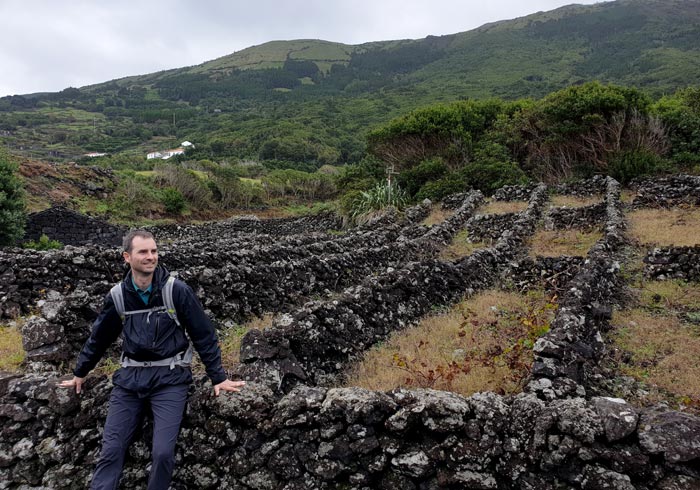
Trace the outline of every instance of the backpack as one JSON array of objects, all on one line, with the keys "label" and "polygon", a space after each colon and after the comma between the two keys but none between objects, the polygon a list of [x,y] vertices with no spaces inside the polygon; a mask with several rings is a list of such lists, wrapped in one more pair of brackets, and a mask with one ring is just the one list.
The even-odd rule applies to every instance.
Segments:
[{"label": "backpack", "polygon": [[[173,289],[175,281],[175,277],[170,274],[162,290],[162,294],[164,306],[153,307],[148,309],[129,311],[125,311],[124,298],[121,283],[118,283],[111,288],[110,293],[116,309],[123,323],[126,315],[147,312],[152,313],[165,311],[178,327],[183,328],[178,320],[173,298]],[[143,362],[131,360],[122,353],[120,363],[122,367],[141,367],[170,366],[170,370],[177,366],[190,366],[193,355],[191,343],[185,352],[176,355],[170,358],[154,361]]]},{"label": "backpack", "polygon": [[175,277],[170,274],[162,290],[162,294],[164,306],[155,307],[145,310],[125,311],[123,292],[121,286],[121,282],[116,284],[111,288],[110,293],[116,309],[123,322],[127,315],[146,311],[155,312],[165,311],[172,320],[174,320],[178,327],[182,326],[178,320],[173,298],[173,289],[175,281]]}]

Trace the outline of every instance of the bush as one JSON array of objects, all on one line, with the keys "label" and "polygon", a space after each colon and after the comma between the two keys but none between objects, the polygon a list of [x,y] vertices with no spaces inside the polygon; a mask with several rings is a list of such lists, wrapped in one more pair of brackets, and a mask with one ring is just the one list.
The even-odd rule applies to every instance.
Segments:
[{"label": "bush", "polygon": [[369,191],[360,191],[360,193],[355,199],[352,204],[351,218],[356,219],[375,211],[390,207],[401,209],[408,203],[408,197],[406,192],[395,184],[382,183],[384,184],[379,184]]},{"label": "bush", "polygon": [[432,181],[425,184],[416,195],[417,200],[429,199],[432,201],[439,201],[451,194],[465,191],[468,187],[465,181],[461,179],[458,173],[453,173],[445,177],[436,181]]},{"label": "bush", "polygon": [[14,243],[23,236],[25,220],[24,205],[24,193],[20,179],[16,176],[17,165],[11,161],[9,155],[0,148],[0,245],[10,245]]},{"label": "bush", "polygon": [[42,234],[37,242],[32,240],[24,243],[23,248],[39,250],[45,250],[60,249],[64,246],[62,243],[56,240],[50,239],[46,234]]},{"label": "bush", "polygon": [[524,184],[528,180],[525,174],[515,163],[499,161],[489,159],[487,160],[479,161],[469,164],[459,171],[464,181],[468,185],[476,189],[480,190],[485,194],[490,195],[498,189],[506,185]]},{"label": "bush", "polygon": [[652,174],[657,172],[663,169],[663,161],[658,155],[641,150],[633,150],[619,153],[613,156],[608,165],[608,174],[617,180],[622,184],[626,184],[636,177]]},{"label": "bush", "polygon": [[166,212],[173,214],[179,214],[186,208],[186,202],[182,193],[178,190],[168,186],[161,191],[161,200],[165,207]]},{"label": "bush", "polygon": [[434,158],[423,161],[415,167],[405,171],[400,174],[397,179],[398,184],[407,192],[409,196],[414,197],[419,191],[423,185],[430,181],[435,181],[447,173],[448,168],[440,158]]}]

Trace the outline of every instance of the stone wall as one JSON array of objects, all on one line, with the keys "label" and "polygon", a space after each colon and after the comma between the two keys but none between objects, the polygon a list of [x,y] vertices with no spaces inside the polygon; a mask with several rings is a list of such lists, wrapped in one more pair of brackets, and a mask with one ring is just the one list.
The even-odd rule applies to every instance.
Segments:
[{"label": "stone wall", "polygon": [[560,194],[578,196],[585,197],[583,196],[601,195],[606,192],[607,184],[607,177],[600,175],[596,175],[589,179],[555,185],[552,189],[555,193]]},{"label": "stone wall", "polygon": [[[212,397],[210,386],[197,382],[189,403],[179,441],[172,489],[364,489],[407,490],[447,488],[553,490],[557,489],[688,490],[699,488],[700,420],[682,413],[658,410],[639,410],[619,400],[603,398],[543,401],[530,392],[507,398],[490,393],[479,393],[467,398],[451,393],[428,390],[374,392],[356,388],[339,389],[299,386],[282,398],[264,386],[250,382],[242,392]],[[0,489],[86,489],[99,451],[100,437],[110,385],[105,379],[91,378],[80,396],[56,386],[58,378],[42,375],[0,376]],[[152,426],[149,422],[129,452],[121,488],[145,488]]]},{"label": "stone wall", "polygon": [[158,238],[168,240],[187,240],[195,233],[204,239],[215,239],[233,234],[244,233],[257,233],[277,236],[302,234],[330,230],[339,230],[343,228],[343,218],[334,213],[326,212],[317,215],[300,217],[266,219],[262,220],[253,215],[245,216],[238,216],[225,221],[217,222],[204,225],[169,225],[157,226],[149,228]]},{"label": "stone wall", "polygon": [[[700,419],[661,408],[637,409],[621,400],[601,397],[585,399],[588,376],[602,351],[602,336],[618,289],[617,264],[625,241],[618,183],[606,179],[604,236],[590,251],[585,261],[532,262],[551,276],[566,269],[573,278],[561,294],[559,312],[550,332],[536,343],[533,377],[526,393],[505,397],[486,392],[469,397],[429,390],[374,392],[356,388],[337,389],[321,386],[338,380],[346,364],[392,331],[418,319],[436,304],[445,304],[492,283],[516,264],[526,264],[524,243],[534,231],[547,198],[545,186],[536,187],[526,208],[492,246],[456,262],[437,261],[431,255],[465,224],[480,197],[468,194],[451,220],[417,234],[411,223],[402,228],[392,216],[387,222],[398,227],[386,233],[378,247],[359,247],[355,252],[378,255],[381,272],[330,297],[305,304],[280,317],[270,329],[248,333],[243,342],[241,372],[249,383],[241,393],[212,397],[208,383],[196,380],[179,440],[173,489],[214,488],[249,489],[507,489],[558,489],[687,490],[700,488]],[[104,377],[90,376],[81,396],[57,387],[57,375],[44,371],[26,375],[0,374],[0,489],[85,489],[98,454],[110,385]],[[71,248],[55,253],[29,253],[30,273],[7,266],[14,258],[0,254],[0,274],[12,274],[16,293],[48,280],[58,289],[41,297],[38,318],[64,329],[42,328],[25,337],[28,342],[43,343],[38,332],[74,340],[63,341],[75,355],[76,341],[99,305],[92,304],[109,289],[111,269],[102,265],[115,251],[86,254]],[[258,247],[238,277],[229,277],[234,269],[206,267],[195,261],[187,271],[198,292],[221,297],[207,306],[227,314],[222,302],[257,284],[237,284],[269,272],[278,263],[265,260],[255,237],[238,237]],[[152,424],[148,423],[130,451],[123,479],[123,488],[145,488]],[[367,229],[341,238],[327,237],[315,260],[339,260]],[[278,264],[292,269],[301,262],[314,260],[311,244],[303,243],[299,257]],[[415,258],[386,266],[394,250]],[[272,255],[294,247],[288,236],[279,249],[269,248]],[[69,277],[69,263],[87,277]],[[192,260],[217,261],[205,253]],[[59,291],[71,278],[77,286]],[[188,254],[173,255],[184,261]],[[524,278],[538,274],[534,268]]]},{"label": "stone wall", "polygon": [[527,209],[523,211],[511,230],[505,231],[493,247],[480,250],[456,263],[432,260],[410,263],[397,270],[391,270],[358,286],[351,287],[333,299],[309,303],[292,314],[281,317],[263,331],[254,330],[247,333],[242,342],[240,376],[262,382],[273,389],[285,391],[301,381],[307,384],[327,384],[336,382],[343,374],[344,367],[371,346],[385,339],[390,333],[416,320],[436,305],[449,304],[464,295],[492,284],[501,268],[520,251],[525,239],[533,233],[546,198],[546,187],[540,186],[535,190]]},{"label": "stone wall", "polygon": [[534,348],[535,358],[529,389],[543,397],[551,399],[585,394],[584,383],[605,349],[601,332],[607,329],[607,322],[611,317],[613,304],[621,288],[618,276],[620,250],[625,241],[623,233],[625,224],[621,208],[619,183],[609,177],[605,196],[606,212],[605,234],[589,251],[586,262],[578,273],[567,286],[567,290],[560,298],[557,314],[549,332],[536,341]]},{"label": "stone wall", "polygon": [[598,226],[606,221],[606,206],[605,201],[594,205],[575,207],[555,207],[551,208],[545,213],[544,220],[544,228],[547,230],[554,230],[576,228],[586,229]]},{"label": "stone wall", "polygon": [[25,233],[23,241],[38,240],[41,235],[46,235],[51,239],[57,240],[65,245],[85,245],[90,244],[108,246],[120,246],[126,230],[95,218],[78,213],[63,207],[53,207],[46,210],[28,215]]},{"label": "stone wall", "polygon": [[676,247],[669,247],[655,248],[648,251],[644,259],[645,267],[644,272],[647,277],[660,280],[669,279],[682,279],[688,281],[700,281],[700,244],[694,246]]},{"label": "stone wall", "polygon": [[700,176],[684,175],[677,175],[665,178],[656,178],[636,180],[631,184],[636,187],[637,193],[632,203],[632,207],[636,208],[643,207],[666,207],[675,206],[681,204],[700,205]]}]

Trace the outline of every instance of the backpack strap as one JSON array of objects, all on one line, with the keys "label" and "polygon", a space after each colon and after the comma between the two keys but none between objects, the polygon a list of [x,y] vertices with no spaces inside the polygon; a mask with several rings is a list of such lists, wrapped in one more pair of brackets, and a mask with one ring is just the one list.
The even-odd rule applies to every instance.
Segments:
[{"label": "backpack strap", "polygon": [[[164,304],[164,309],[170,317],[180,327],[181,325],[178,319],[173,297],[173,291],[175,280],[174,276],[170,275],[165,284],[162,291],[162,295]],[[126,312],[125,307],[122,286],[121,282],[114,285],[110,290],[110,294],[115,305],[116,310],[123,322],[127,313],[128,314],[139,313],[153,310],[155,309],[131,311],[133,312]]]},{"label": "backpack strap", "polygon": [[170,275],[165,284],[163,288],[162,296],[164,305],[168,314],[175,322],[179,326],[181,326],[178,319],[173,297],[173,290],[175,281],[175,277],[172,275]]},{"label": "backpack strap", "polygon": [[110,291],[110,294],[114,303],[117,312],[122,320],[124,322],[125,314],[125,310],[123,293],[121,285],[121,281],[112,287]]}]

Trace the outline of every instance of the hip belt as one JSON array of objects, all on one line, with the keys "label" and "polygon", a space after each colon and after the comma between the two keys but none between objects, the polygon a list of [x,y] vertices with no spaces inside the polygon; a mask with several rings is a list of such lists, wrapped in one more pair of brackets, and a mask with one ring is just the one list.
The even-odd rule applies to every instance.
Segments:
[{"label": "hip belt", "polygon": [[172,357],[154,361],[136,361],[129,358],[122,352],[120,359],[120,364],[122,368],[133,367],[154,367],[169,366],[171,370],[176,366],[190,367],[193,356],[193,352],[191,344],[186,351],[179,353]]}]

